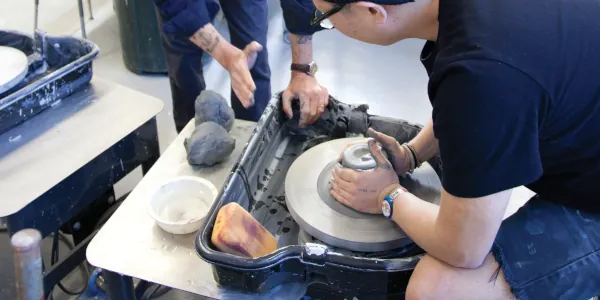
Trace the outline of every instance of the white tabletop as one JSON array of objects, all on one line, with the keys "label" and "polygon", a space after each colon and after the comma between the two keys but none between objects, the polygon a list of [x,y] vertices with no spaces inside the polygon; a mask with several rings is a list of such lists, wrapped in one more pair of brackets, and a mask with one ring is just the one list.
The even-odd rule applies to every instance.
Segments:
[{"label": "white tabletop", "polygon": [[46,110],[26,121],[22,124],[0,135],[0,217],[14,214],[59,183],[70,175],[158,114],[162,110],[163,102],[155,98],[120,85],[99,79],[93,79],[85,89],[59,101]]}]

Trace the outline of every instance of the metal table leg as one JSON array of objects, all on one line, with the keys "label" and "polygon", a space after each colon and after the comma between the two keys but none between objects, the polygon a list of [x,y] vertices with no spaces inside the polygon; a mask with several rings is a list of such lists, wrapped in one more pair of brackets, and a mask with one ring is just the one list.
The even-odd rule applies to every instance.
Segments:
[{"label": "metal table leg", "polygon": [[106,285],[109,299],[130,300],[135,300],[135,294],[133,282],[132,278],[130,276],[126,276],[106,270],[103,270],[103,275]]},{"label": "metal table leg", "polygon": [[93,14],[93,12],[91,0],[86,1],[88,2],[88,6],[90,17],[89,19],[92,20],[94,19]]},{"label": "metal table leg", "polygon": [[159,145],[156,118],[153,119],[144,124],[140,130],[140,139],[144,141],[145,145],[145,150],[149,158],[142,163],[142,171],[144,175],[146,174],[158,159],[160,156],[160,149]]},{"label": "metal table leg", "polygon": [[39,0],[34,0],[34,33],[38,28],[38,18],[39,4]]},{"label": "metal table leg", "polygon": [[78,0],[79,15],[80,19],[80,24],[81,28],[82,36],[84,39],[87,39],[87,36],[85,28],[85,24],[83,6],[83,0]]}]

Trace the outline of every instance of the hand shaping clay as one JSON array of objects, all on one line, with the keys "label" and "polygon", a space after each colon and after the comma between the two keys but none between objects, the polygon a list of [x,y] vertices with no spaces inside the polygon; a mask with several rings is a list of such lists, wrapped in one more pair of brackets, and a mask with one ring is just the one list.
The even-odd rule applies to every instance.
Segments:
[{"label": "hand shaping clay", "polygon": [[329,99],[329,104],[325,109],[320,118],[312,125],[299,128],[300,106],[297,100],[292,102],[293,118],[287,121],[287,124],[291,134],[312,137],[324,135],[332,137],[333,139],[346,137],[347,133],[360,134],[366,135],[367,130],[369,127],[369,116],[366,111],[370,108],[366,104],[358,105],[349,105],[336,100],[330,96]]},{"label": "hand shaping clay", "polygon": [[233,109],[228,105],[226,100],[219,94],[210,90],[205,90],[200,93],[195,102],[195,122],[196,126],[209,121],[214,122],[222,126],[228,132],[230,131],[234,123],[235,117]]},{"label": "hand shaping clay", "polygon": [[209,121],[210,122],[205,122],[196,127],[191,136],[185,140],[184,145],[186,149],[188,162],[192,165],[200,165],[211,166],[224,160],[231,154],[235,147],[235,140],[229,136],[228,132],[219,124]]}]

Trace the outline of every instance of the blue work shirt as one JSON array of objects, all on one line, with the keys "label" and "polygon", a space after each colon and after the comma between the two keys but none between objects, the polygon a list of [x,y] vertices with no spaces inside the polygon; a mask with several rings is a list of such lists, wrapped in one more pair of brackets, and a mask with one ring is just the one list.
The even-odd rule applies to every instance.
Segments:
[{"label": "blue work shirt", "polygon": [[[164,24],[162,29],[165,34],[171,35],[177,37],[190,37],[198,30],[210,22],[219,9],[215,2],[208,0],[153,0],[163,17]],[[313,26],[310,25],[312,14],[315,8],[312,0],[280,0],[286,26],[289,32],[299,35],[310,35],[322,29],[319,25]]]}]

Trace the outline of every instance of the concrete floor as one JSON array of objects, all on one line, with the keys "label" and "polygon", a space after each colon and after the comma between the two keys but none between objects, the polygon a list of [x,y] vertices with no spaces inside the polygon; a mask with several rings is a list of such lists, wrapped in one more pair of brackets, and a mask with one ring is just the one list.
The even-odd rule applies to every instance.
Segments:
[{"label": "concrete floor", "polygon": [[[365,44],[348,38],[333,30],[316,34],[313,40],[315,61],[319,64],[318,81],[327,87],[331,95],[347,103],[369,103],[370,113],[395,117],[418,123],[423,123],[430,117],[431,109],[427,94],[427,75],[419,60],[419,56],[423,41],[409,40],[386,47]],[[123,65],[118,25],[110,0],[92,0],[95,20],[86,19],[88,37],[100,47],[101,53],[94,65],[95,76],[121,84],[148,94],[164,101],[166,107],[158,116],[159,138],[162,152],[176,136],[172,116],[172,109],[168,79],[164,76],[139,76],[128,71]],[[286,88],[290,78],[289,67],[291,60],[290,46],[283,41],[283,19],[278,0],[270,0],[268,52],[272,74],[272,91],[276,92]],[[76,1],[40,1],[40,27],[52,34],[79,35],[79,22]],[[0,28],[33,32],[33,1],[3,0],[0,5]],[[2,236],[0,240],[0,273],[5,280],[0,284],[0,299],[11,299],[14,286],[12,279],[12,260],[6,237]],[[205,69],[207,87],[216,91],[228,98],[230,85],[228,74],[213,60]],[[116,191],[119,196],[132,189],[142,176],[139,169],[117,185]],[[517,190],[519,201],[512,202],[507,213],[512,213],[526,201],[532,193],[521,187]],[[160,299],[198,299],[198,297],[174,290]],[[75,276],[67,281],[73,290],[80,287],[79,276]],[[226,23],[221,18],[216,27],[226,35]],[[57,293],[55,299],[70,299],[64,295]],[[151,5],[151,0],[145,0]]]}]

